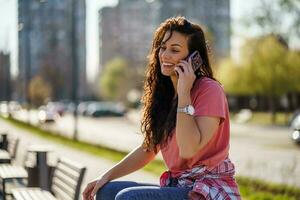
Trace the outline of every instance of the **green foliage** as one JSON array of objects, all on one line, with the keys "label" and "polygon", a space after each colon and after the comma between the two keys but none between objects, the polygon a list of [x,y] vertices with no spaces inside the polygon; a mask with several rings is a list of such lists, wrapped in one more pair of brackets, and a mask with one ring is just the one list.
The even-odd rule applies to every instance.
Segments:
[{"label": "green foliage", "polygon": [[30,81],[29,86],[29,96],[31,103],[35,106],[39,106],[45,103],[47,99],[51,96],[52,90],[50,85],[40,76],[36,76]]},{"label": "green foliage", "polygon": [[246,95],[257,94],[269,96],[279,96],[291,92],[299,91],[300,79],[300,54],[289,50],[273,35],[270,36],[247,40],[242,48],[241,59],[241,63],[237,64],[230,60],[225,61],[222,63],[218,72],[218,77],[225,87],[225,89],[228,93],[233,94]]},{"label": "green foliage", "polygon": [[247,84],[247,81],[244,81],[247,79],[247,75],[243,67],[235,63],[232,60],[228,59],[221,62],[220,67],[217,72],[217,77],[224,86],[225,91],[230,94],[235,95],[247,95],[251,93],[251,86]]},{"label": "green foliage", "polygon": [[245,59],[245,63],[244,64],[246,72],[249,75],[248,84],[251,84],[254,90],[258,94],[274,95],[278,96],[281,95],[290,90],[289,85],[289,81],[286,71],[288,67],[286,61],[288,50],[281,44],[278,41],[274,36],[268,36],[270,37],[265,37],[254,40],[250,40],[245,43],[245,49],[244,53]]},{"label": "green foliage", "polygon": [[128,90],[129,72],[129,68],[128,64],[125,59],[119,58],[115,58],[109,62],[104,66],[104,70],[100,79],[100,85],[101,95],[104,99],[109,100],[113,100],[124,101],[125,99],[126,94]]},{"label": "green foliage", "polygon": [[300,92],[300,52],[298,52],[294,50],[295,51],[290,51],[287,56],[286,61],[287,59],[287,70],[289,70],[285,73],[288,74],[287,78],[290,79],[291,85],[292,83],[291,87],[292,87],[294,91]]},{"label": "green foliage", "polygon": [[125,59],[121,58],[114,58],[106,64],[100,78],[100,95],[103,99],[107,100],[116,101],[121,101],[127,103],[128,99],[127,100],[127,95],[130,90],[135,89],[139,90],[142,86],[142,82],[143,76],[139,73],[135,67],[129,66],[129,63]]}]

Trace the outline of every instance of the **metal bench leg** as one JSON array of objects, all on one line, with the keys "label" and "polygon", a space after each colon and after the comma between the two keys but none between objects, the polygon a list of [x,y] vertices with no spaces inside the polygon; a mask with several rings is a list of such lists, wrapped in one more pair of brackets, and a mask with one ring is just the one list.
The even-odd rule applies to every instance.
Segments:
[{"label": "metal bench leg", "polygon": [[6,200],[6,196],[5,185],[5,179],[2,179],[2,188],[3,192],[2,190],[3,194],[3,200]]},{"label": "metal bench leg", "polygon": [[39,164],[38,162],[39,168],[39,179],[40,187],[45,190],[49,191],[51,189],[48,186],[48,179],[49,173],[47,163],[47,156],[46,152],[39,152],[38,155]]}]

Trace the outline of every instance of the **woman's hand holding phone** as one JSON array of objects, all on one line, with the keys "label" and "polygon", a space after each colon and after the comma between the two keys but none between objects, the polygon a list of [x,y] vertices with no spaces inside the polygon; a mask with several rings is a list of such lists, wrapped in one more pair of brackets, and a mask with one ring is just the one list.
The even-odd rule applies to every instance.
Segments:
[{"label": "woman's hand holding phone", "polygon": [[188,95],[190,95],[190,91],[196,78],[196,76],[193,70],[191,58],[189,58],[188,61],[184,60],[181,60],[174,69],[177,74],[178,80],[177,85],[177,89],[178,97]]}]

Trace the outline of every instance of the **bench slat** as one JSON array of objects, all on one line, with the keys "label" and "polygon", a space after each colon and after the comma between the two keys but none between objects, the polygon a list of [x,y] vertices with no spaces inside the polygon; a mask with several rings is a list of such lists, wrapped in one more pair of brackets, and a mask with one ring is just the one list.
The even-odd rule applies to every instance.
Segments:
[{"label": "bench slat", "polygon": [[[78,178],[80,174],[80,173],[69,168],[67,167],[69,166],[63,165],[59,163],[56,168],[55,171],[61,171],[62,173],[71,178],[75,180],[78,179]],[[54,172],[54,177],[55,175],[55,173],[57,172]]]},{"label": "bench slat", "polygon": [[13,191],[13,195],[16,200],[57,200],[50,192],[42,190],[39,188],[21,188]]},{"label": "bench slat", "polygon": [[31,200],[32,199],[30,193],[32,191],[30,188],[29,191],[23,190],[20,191],[22,198],[22,199],[27,200]]},{"label": "bench slat", "polygon": [[[79,192],[80,188],[86,168],[85,167],[81,167],[77,164],[66,159],[59,159],[56,167],[54,171],[51,189],[54,195],[54,196],[50,193],[41,189],[33,191],[33,189],[17,189],[13,190],[13,195],[16,200],[29,200],[29,199],[33,200],[37,199],[54,200],[79,200]],[[28,193],[25,192],[28,191]]]},{"label": "bench slat", "polygon": [[40,199],[38,193],[41,193],[41,191],[37,189],[38,190],[32,190],[28,192],[26,191],[30,196],[32,200],[39,200]]},{"label": "bench slat", "polygon": [[56,185],[52,187],[53,192],[55,195],[57,199],[62,200],[73,200],[74,198],[73,194],[72,196],[71,196],[64,191],[63,192],[62,188],[58,188],[60,187]]},{"label": "bench slat", "polygon": [[[75,194],[75,191],[76,187],[73,187],[73,188],[69,186],[64,182],[58,179],[54,179],[53,186],[52,188],[54,193],[56,194],[57,192],[62,193],[64,193],[69,196],[73,198]],[[57,191],[55,191],[56,188],[60,189]]]},{"label": "bench slat", "polygon": [[53,177],[53,181],[57,179],[62,181],[66,183],[72,188],[76,188],[77,182],[79,180],[75,180],[64,174],[60,171],[56,171],[55,175]]},{"label": "bench slat", "polygon": [[28,176],[27,172],[23,167],[19,166],[12,165],[6,164],[2,164],[4,165],[0,165],[0,179],[8,179],[23,178],[27,178]]},{"label": "bench slat", "polygon": [[66,158],[60,158],[60,163],[64,165],[68,166],[68,168],[73,169],[75,171],[80,172],[82,170],[82,166],[79,164],[73,161]]},{"label": "bench slat", "polygon": [[11,157],[8,151],[0,149],[0,163],[10,163],[11,159]]}]

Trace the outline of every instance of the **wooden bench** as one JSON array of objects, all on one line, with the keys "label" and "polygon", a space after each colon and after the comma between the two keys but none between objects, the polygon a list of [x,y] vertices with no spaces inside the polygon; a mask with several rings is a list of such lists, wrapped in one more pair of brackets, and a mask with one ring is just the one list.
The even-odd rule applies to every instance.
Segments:
[{"label": "wooden bench", "polygon": [[11,160],[14,159],[15,159],[19,142],[19,139],[16,137],[9,137],[8,140],[8,147],[7,151],[2,149],[0,149],[0,163],[11,163]]},{"label": "wooden bench", "polygon": [[[27,185],[28,173],[24,166],[28,156],[28,152],[27,152],[24,157],[23,162],[23,166],[20,166],[9,164],[4,163],[0,164],[0,187],[2,195],[3,200],[5,200],[8,195],[12,196],[11,190],[14,188]],[[16,141],[14,145],[18,144],[16,143]],[[12,157],[8,156],[6,156],[10,158]],[[1,150],[0,153],[1,155]]]},{"label": "wooden bench", "polygon": [[12,190],[13,198],[16,200],[33,200],[37,199],[54,200],[78,200],[80,193],[80,189],[83,179],[84,174],[86,169],[85,167],[81,166],[74,162],[64,158],[59,159],[52,178],[51,192],[44,190],[40,188],[21,188]]},{"label": "wooden bench", "polygon": [[[23,166],[19,166],[8,164],[0,164],[0,188],[2,195],[3,200],[6,200],[6,197],[12,195],[12,189],[25,186],[30,187],[37,187],[41,186],[39,180],[39,173],[40,166],[37,166],[37,163],[39,163],[39,160],[34,160],[38,158],[38,153],[33,154],[31,150],[27,150],[23,160]],[[50,177],[52,177],[54,166],[48,166],[47,164],[48,169],[50,170],[48,175],[46,175],[47,177],[47,187],[50,188],[50,183],[48,183],[49,176]],[[34,146],[33,144],[32,147]],[[35,155],[36,157],[33,156]]]},{"label": "wooden bench", "polygon": [[6,200],[7,195],[11,195],[11,189],[19,186],[23,186],[26,184],[25,181],[28,177],[28,174],[24,167],[20,166],[13,165],[7,164],[4,164],[0,165],[0,176],[1,186],[2,196],[3,200]]}]

